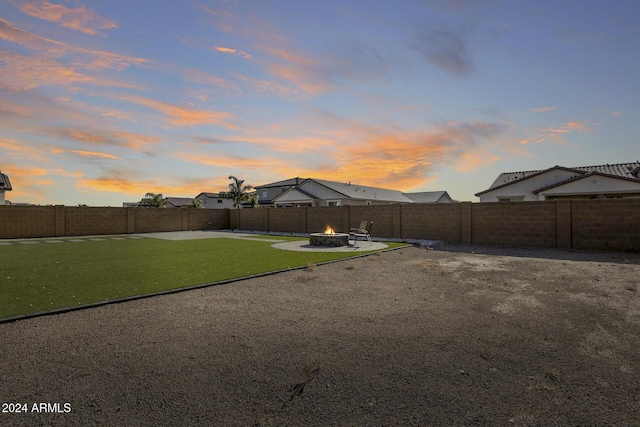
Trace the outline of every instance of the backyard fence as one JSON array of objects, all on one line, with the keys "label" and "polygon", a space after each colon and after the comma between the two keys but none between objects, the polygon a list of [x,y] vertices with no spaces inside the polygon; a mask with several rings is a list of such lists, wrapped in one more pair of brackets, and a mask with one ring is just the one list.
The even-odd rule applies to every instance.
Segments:
[{"label": "backyard fence", "polygon": [[307,208],[257,209],[173,209],[127,208],[0,206],[0,238],[46,237],[198,230],[232,229],[265,232],[305,233],[322,232],[328,224],[341,233],[359,225],[362,220],[374,220],[372,236],[383,238],[439,240],[450,242],[511,246],[598,250],[640,251],[640,199],[600,199],[594,200],[559,200],[539,202],[424,204],[321,207]]}]

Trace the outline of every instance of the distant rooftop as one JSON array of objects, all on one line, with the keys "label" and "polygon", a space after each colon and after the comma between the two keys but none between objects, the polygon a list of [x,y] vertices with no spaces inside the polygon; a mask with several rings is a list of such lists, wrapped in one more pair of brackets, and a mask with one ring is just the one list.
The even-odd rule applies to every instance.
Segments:
[{"label": "distant rooftop", "polygon": [[588,166],[569,167],[555,166],[548,169],[501,173],[492,184],[487,191],[506,185],[518,180],[552,169],[558,168],[571,171],[575,171],[579,173],[597,172],[620,177],[636,179],[640,179],[638,175],[640,168],[640,161],[629,163],[611,164]]}]

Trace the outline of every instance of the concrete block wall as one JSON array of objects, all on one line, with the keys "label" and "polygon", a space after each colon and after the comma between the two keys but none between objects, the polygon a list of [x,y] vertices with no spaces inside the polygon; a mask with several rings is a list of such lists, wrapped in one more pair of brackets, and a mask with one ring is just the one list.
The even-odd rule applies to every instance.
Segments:
[{"label": "concrete block wall", "polygon": [[267,229],[263,231],[298,233],[305,233],[307,228],[307,221],[306,208],[299,209],[257,209],[258,211],[265,212],[268,216]]},{"label": "concrete block wall", "polygon": [[453,242],[461,242],[461,220],[462,204],[454,203],[450,204],[428,205],[428,209],[425,204],[405,205],[401,206],[402,217],[401,218],[401,237],[405,238],[435,240],[441,240]]},{"label": "concrete block wall", "polygon": [[126,209],[120,208],[96,207],[63,207],[61,206],[56,209],[64,209],[64,229],[59,231],[57,235],[62,236],[66,235],[75,236],[90,234],[102,235],[103,234],[126,234],[128,231],[128,219]]},{"label": "concrete block wall", "polygon": [[556,246],[557,235],[556,218],[556,204],[552,202],[515,202],[513,203],[480,203],[472,205],[472,243],[479,244],[513,246],[544,247],[552,248]]},{"label": "concrete block wall", "polygon": [[345,222],[345,217],[342,212],[349,211],[349,206],[339,207],[335,207],[305,208],[307,219],[305,232],[311,233],[318,232],[324,232],[327,225],[331,226],[336,232],[348,233],[350,227],[348,221]]},{"label": "concrete block wall", "polygon": [[401,205],[393,204],[387,205],[355,206],[350,206],[350,215],[349,228],[358,227],[363,220],[368,220],[374,222],[371,232],[372,236],[376,236],[386,238],[400,238],[401,226]]},{"label": "concrete block wall", "polygon": [[43,237],[52,237],[56,236],[56,208],[53,206],[22,206],[0,205],[0,238],[20,238]]},{"label": "concrete block wall", "polygon": [[214,229],[229,229],[229,210],[199,209],[152,209],[134,208],[37,206],[10,206],[0,206],[0,238],[27,238],[117,234]]},{"label": "concrete block wall", "polygon": [[211,230],[228,229],[230,228],[229,217],[229,210],[221,209],[181,209],[188,213],[188,230]]},{"label": "concrete block wall", "polygon": [[427,204],[357,206],[275,209],[164,209],[45,206],[0,206],[0,238],[17,238],[136,233],[191,230],[226,229],[303,233],[323,232],[327,224],[345,233],[363,220],[374,220],[373,237],[412,239],[439,240],[450,242],[511,246],[598,250],[640,251],[640,199],[608,199],[603,200],[560,200],[539,202]]},{"label": "concrete block wall", "polygon": [[604,250],[621,250],[640,251],[640,199],[615,199],[613,200],[578,200],[572,201],[572,248],[577,249]]}]

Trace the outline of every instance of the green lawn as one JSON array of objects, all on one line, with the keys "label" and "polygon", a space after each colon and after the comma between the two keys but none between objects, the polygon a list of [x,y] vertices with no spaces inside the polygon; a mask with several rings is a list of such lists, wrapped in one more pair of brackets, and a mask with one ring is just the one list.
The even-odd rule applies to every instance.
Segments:
[{"label": "green lawn", "polygon": [[[363,253],[320,253],[285,251],[272,248],[268,238],[264,242],[224,238],[180,241],[169,241],[150,238],[94,241],[84,238],[82,242],[72,242],[66,239],[61,243],[16,244],[0,247],[0,318],[4,318],[147,294],[198,285],[315,263],[351,257]],[[393,247],[399,244],[389,244]]]}]

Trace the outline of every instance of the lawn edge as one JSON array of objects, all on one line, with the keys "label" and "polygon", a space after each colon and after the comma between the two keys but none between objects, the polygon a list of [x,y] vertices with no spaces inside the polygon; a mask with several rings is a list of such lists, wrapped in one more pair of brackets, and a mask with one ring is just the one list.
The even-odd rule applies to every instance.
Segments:
[{"label": "lawn edge", "polygon": [[[122,303],[159,296],[173,294],[215,286],[224,285],[244,280],[264,277],[290,271],[294,271],[309,268],[305,264],[304,266],[292,267],[261,273],[213,282],[151,293],[144,294],[111,300],[96,302],[46,311],[26,314],[4,318],[0,318],[0,324],[11,323],[23,320],[40,317],[61,314],[81,310],[100,307],[106,305]],[[376,253],[393,251],[413,246],[407,243],[406,245],[378,250],[343,258],[316,263],[317,266],[325,265],[363,257],[370,256]]]}]

